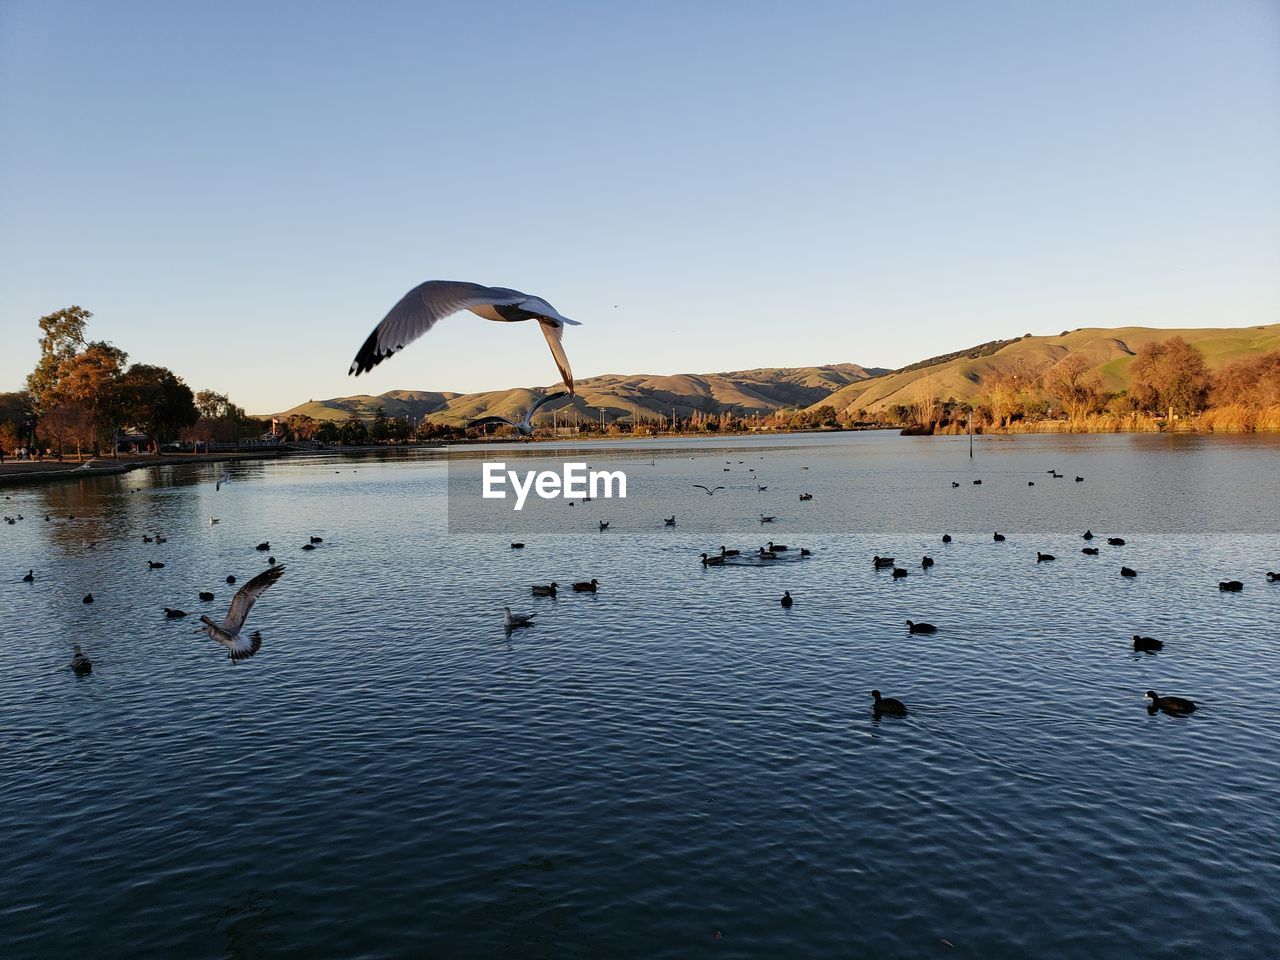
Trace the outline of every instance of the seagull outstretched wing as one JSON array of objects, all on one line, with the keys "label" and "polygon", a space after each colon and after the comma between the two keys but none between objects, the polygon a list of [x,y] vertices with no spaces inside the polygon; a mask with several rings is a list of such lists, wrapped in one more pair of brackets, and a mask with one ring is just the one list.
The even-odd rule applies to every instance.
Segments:
[{"label": "seagull outstretched wing", "polygon": [[717,486],[712,489],[700,484],[694,484],[693,487],[704,490],[709,495],[714,495],[715,491],[726,489],[722,486]]},{"label": "seagull outstretched wing", "polygon": [[257,599],[272,585],[277,582],[284,573],[285,567],[282,565],[269,568],[248,581],[234,596],[228,613],[220,625],[220,629],[226,633],[232,635],[238,634]]},{"label": "seagull outstretched wing", "polygon": [[559,372],[564,383],[570,388],[569,392],[573,393],[573,377],[569,361],[562,345],[563,324],[555,321],[541,320],[539,324],[551,351]]},{"label": "seagull outstretched wing", "polygon": [[580,324],[563,316],[544,300],[510,288],[488,287],[464,281],[426,281],[409,291],[388,313],[362,345],[349,370],[349,374],[358,375],[369,370],[428,331],[443,318],[463,310],[469,310],[486,319],[502,322],[516,322],[533,319],[539,321],[558,368],[570,393],[574,391],[571,368],[561,342],[563,326]]},{"label": "seagull outstretched wing", "polygon": [[370,334],[358,352],[348,373],[358,375],[369,370],[429,331],[438,322],[451,314],[477,306],[514,305],[527,297],[517,291],[504,291],[497,295],[488,287],[464,281],[426,281],[406,293]]}]

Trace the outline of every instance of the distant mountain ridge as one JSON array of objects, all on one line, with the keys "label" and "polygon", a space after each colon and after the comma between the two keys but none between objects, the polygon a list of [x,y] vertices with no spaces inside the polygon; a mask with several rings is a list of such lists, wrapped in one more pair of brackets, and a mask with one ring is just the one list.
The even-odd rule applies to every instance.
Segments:
[{"label": "distant mountain ridge", "polygon": [[[1071,353],[1083,354],[1107,391],[1128,389],[1128,369],[1141,345],[1179,335],[1202,352],[1209,368],[1215,371],[1233,361],[1280,348],[1280,324],[1234,328],[1081,328],[1049,336],[1027,335],[1008,340],[994,340],[890,370],[849,363],[789,368],[764,368],[703,374],[647,375],[607,374],[578,381],[576,399],[556,405],[557,415],[599,419],[602,407],[607,420],[655,419],[732,411],[738,415],[765,414],[781,409],[810,409],[829,404],[839,412],[864,410],[874,414],[897,404],[910,405],[926,395],[941,400],[971,401],[983,394],[983,380],[995,372],[1033,372]],[[395,390],[376,396],[362,395],[304,403],[276,415],[282,418],[299,413],[320,420],[343,420],[353,415],[369,422],[381,404],[388,416],[424,419],[456,427],[485,415],[523,412],[546,390],[523,387],[475,393]]]},{"label": "distant mountain ridge", "polygon": [[[607,374],[578,381],[575,400],[557,405],[558,412],[576,411],[582,417],[598,419],[602,407],[608,420],[637,418],[669,418],[674,410],[677,417],[688,418],[696,412],[712,414],[731,409],[739,413],[766,413],[785,408],[804,408],[827,397],[841,389],[887,372],[884,368],[865,368],[853,362],[819,366],[788,368],[764,368],[708,374],[640,375]],[[375,396],[363,395],[308,402],[274,415],[283,419],[292,415],[306,415],[318,420],[344,420],[353,415],[371,421],[380,404],[388,416],[403,416],[457,426],[482,416],[525,410],[545,391],[540,388],[515,388],[467,394],[444,392],[397,390]]]}]

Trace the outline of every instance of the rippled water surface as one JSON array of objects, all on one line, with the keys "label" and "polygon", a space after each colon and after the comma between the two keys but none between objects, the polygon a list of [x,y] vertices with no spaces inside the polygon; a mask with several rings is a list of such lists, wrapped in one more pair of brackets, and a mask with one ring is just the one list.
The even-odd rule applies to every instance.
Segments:
[{"label": "rippled water surface", "polygon": [[[591,460],[624,464],[639,484],[635,500],[556,506],[523,526],[524,550],[511,550],[507,531],[449,522],[449,472],[443,455],[241,461],[220,493],[212,484],[223,465],[155,469],[42,487],[5,486],[0,552],[0,956],[881,957],[1271,957],[1280,942],[1280,588],[1263,574],[1280,570],[1280,447],[1273,438],[1081,437],[981,441],[971,463],[963,439],[844,436],[587,446]],[[236,666],[192,625],[196,614],[225,612],[228,573],[244,580],[265,566],[264,539],[287,571],[249,618],[266,639],[257,657]],[[723,544],[750,551],[771,538],[792,547],[779,561],[704,568],[696,557]],[[1196,699],[1194,716],[1148,715],[1146,689]],[[530,584],[594,578],[600,592],[533,599]],[[870,689],[906,700],[909,717],[873,717]],[[535,612],[535,627],[504,635],[500,609]],[[93,675],[77,679],[67,667],[75,641],[94,659]],[[910,575],[898,580],[871,567],[872,554],[893,554]],[[1082,555],[1084,528],[1128,542]],[[1134,655],[1132,633],[1164,639],[1162,653]],[[729,488],[712,498],[690,488],[696,471]],[[936,637],[909,636],[906,618],[937,623]],[[1242,593],[1219,592],[1223,579],[1241,579]],[[166,621],[166,605],[193,615]]]}]

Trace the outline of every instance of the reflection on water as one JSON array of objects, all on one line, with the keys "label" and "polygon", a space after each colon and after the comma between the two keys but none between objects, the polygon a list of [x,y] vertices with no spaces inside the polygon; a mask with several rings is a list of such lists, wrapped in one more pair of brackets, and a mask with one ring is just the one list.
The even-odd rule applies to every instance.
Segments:
[{"label": "reflection on water", "polygon": [[[532,523],[525,550],[511,550],[505,531],[449,533],[449,469],[443,455],[241,462],[218,493],[220,465],[6,490],[5,512],[27,518],[0,531],[0,950],[6,957],[174,955],[688,956],[712,949],[727,955],[1171,956],[1194,952],[1267,957],[1278,933],[1273,890],[1280,886],[1280,708],[1274,628],[1280,603],[1277,499],[1265,484],[1279,449],[1270,438],[1066,437],[984,440],[971,468],[963,440],[858,436],[585,446],[587,457],[651,471],[671,510],[638,499],[600,534],[598,501]],[[163,606],[221,616],[235,588],[266,565],[261,540],[290,571],[256,606],[248,623],[266,637],[259,655],[237,667],[187,620],[165,621]],[[747,459],[765,457],[774,530],[711,515],[681,485],[695,469],[744,488],[715,509],[756,513]],[[814,553],[784,562],[702,567],[696,556],[723,543],[751,552],[770,538]],[[1143,690],[1195,698],[1193,717],[1148,716]],[[529,584],[595,578],[600,592],[533,599]],[[906,701],[910,716],[874,719],[871,688]],[[1128,540],[1091,558],[1079,552],[1085,527]],[[506,637],[501,607],[535,613],[535,626]],[[67,666],[76,641],[94,658],[94,674],[77,681]],[[798,487],[811,488],[828,526],[803,522]],[[895,555],[909,577],[871,569],[872,554]],[[1132,633],[1164,639],[1160,653],[1134,653]],[[908,634],[906,618],[938,624],[936,636]],[[1241,594],[1219,593],[1221,579],[1242,579]]]}]

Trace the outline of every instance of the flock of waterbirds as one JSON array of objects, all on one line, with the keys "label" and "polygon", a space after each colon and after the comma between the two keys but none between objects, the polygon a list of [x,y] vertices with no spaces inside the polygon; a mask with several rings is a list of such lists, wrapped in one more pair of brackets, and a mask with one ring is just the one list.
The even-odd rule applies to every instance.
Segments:
[{"label": "flock of waterbirds", "polygon": [[[563,326],[580,324],[562,315],[544,299],[509,288],[490,287],[468,282],[431,280],[414,287],[396,303],[363,343],[348,371],[353,376],[368,371],[430,330],[437,322],[456,312],[469,311],[487,320],[510,323],[535,319],[544,335],[569,396],[575,392],[571,369],[562,344]],[[245,636],[242,629],[253,604],[285,571],[271,555],[267,569],[251,579],[234,596],[227,614],[219,623],[204,615],[199,630],[226,648],[233,664],[256,654],[263,640],[257,631]],[[771,563],[793,555],[790,547],[770,541],[751,552],[720,546],[718,552],[702,552],[699,559],[705,568]],[[521,437],[532,437],[534,416],[545,405],[566,395],[564,391],[545,394],[517,420],[492,415],[471,422],[472,426],[503,424],[515,428]],[[1183,715],[1196,709],[1194,701],[1176,697],[1162,697],[1149,690],[1150,710]],[[898,699],[883,697],[878,689],[871,692],[877,714],[905,716],[908,708]],[[534,614],[517,613],[504,606],[504,628],[508,632],[533,625]],[[910,572],[892,557],[874,556],[873,569],[889,569],[894,580],[905,579]],[[1133,635],[1133,650],[1152,653],[1163,648],[1163,643],[1155,638]],[[77,643],[71,667],[76,674],[91,673],[92,663]],[[555,598],[560,586],[555,582],[532,585],[532,596]],[[906,620],[907,630],[913,634],[937,634],[938,628],[930,623]],[[600,583],[595,579],[572,583],[573,592],[596,594]],[[1242,580],[1220,581],[1222,592],[1243,591]],[[709,496],[726,489],[725,485],[693,484]],[[1054,561],[1056,555],[1036,550],[1036,564]],[[796,602],[788,589],[779,600],[783,608],[791,608]],[[165,607],[165,617],[178,620],[186,615],[185,611]],[[223,471],[215,482],[215,491],[231,481],[230,473]],[[760,525],[773,523],[778,515],[759,512]],[[1122,565],[1120,575],[1127,578],[1138,577],[1138,571]],[[926,554],[919,564],[928,571],[936,562]],[[1087,544],[1081,551],[1086,555],[1099,556],[1099,549]],[[1124,538],[1109,537],[1108,546],[1124,547]],[[303,550],[313,550],[322,538],[311,537]],[[811,556],[807,547],[793,553],[798,560]],[[202,603],[214,599],[210,590],[198,593]],[[665,527],[675,527],[676,516],[661,518]],[[610,521],[600,520],[597,527],[602,533],[610,529]],[[1066,476],[1053,468],[1046,472],[1056,480]],[[1008,539],[996,530],[992,540],[1000,544]],[[148,561],[148,569],[164,568],[162,561]],[[1267,572],[1267,582],[1280,581],[1280,574]],[[29,570],[22,580],[34,583],[34,570]],[[757,493],[767,492],[769,485],[756,483]],[[801,503],[813,500],[812,493],[799,495]],[[258,544],[258,551],[271,551],[269,542]],[[943,545],[955,542],[950,534],[942,535]],[[24,518],[3,517],[10,526]],[[95,602],[91,593],[82,598],[85,605]],[[1088,542],[1095,537],[1089,530],[1082,537]],[[1074,481],[1081,484],[1085,478],[1076,474]],[[726,460],[725,472],[731,471],[732,463]],[[524,543],[511,543],[512,548],[522,548]],[[233,585],[235,576],[228,576],[226,582]],[[220,519],[209,517],[210,527]]]},{"label": "flock of waterbirds", "polygon": [[[199,617],[202,624],[194,632],[203,633],[228,650],[228,658],[233,664],[249,658],[261,649],[263,638],[260,631],[244,632],[244,625],[256,601],[283,576],[286,567],[272,555],[267,558],[267,569],[257,574],[237,590],[224,617],[216,621],[205,614]],[[83,676],[92,673],[92,662],[79,643],[75,643],[71,668],[76,675]],[[164,619],[177,620],[187,618],[188,612],[179,608],[162,607]],[[143,533],[143,544],[165,544],[169,538],[159,533]],[[300,548],[305,551],[313,550],[324,541],[322,537],[312,535]],[[196,595],[201,602],[213,602],[217,597],[211,590],[199,590]],[[231,481],[229,473],[224,471],[215,482],[215,492]],[[20,580],[33,585],[36,580],[35,570],[30,568]],[[164,561],[146,560],[148,570],[165,569]],[[255,551],[264,552],[271,550],[269,541],[256,544]],[[87,605],[95,602],[94,594],[90,592],[82,597],[82,603]],[[237,584],[237,576],[230,574],[224,578],[227,585]],[[12,518],[5,516],[5,522],[15,522],[25,519],[20,514]],[[84,542],[85,551],[95,549],[96,543]],[[53,522],[52,515],[45,514],[44,521]],[[75,515],[67,515],[66,521],[75,521]]]},{"label": "flock of waterbirds", "polygon": [[[224,647],[232,664],[253,657],[262,647],[262,635],[259,631],[245,632],[244,625],[255,602],[283,576],[285,568],[271,555],[266,557],[267,568],[253,577],[234,594],[226,615],[218,622],[202,614],[197,630]],[[699,554],[701,566],[708,568],[769,566],[809,558],[813,553],[806,547],[796,548],[771,540],[754,548],[730,548],[725,545]],[[1195,702],[1187,698],[1158,695],[1155,691],[1147,691],[1150,711],[1183,716],[1196,710]],[[1125,538],[1117,536],[1098,537],[1089,529],[1080,536],[1085,544],[1080,550],[1086,556],[1100,556],[1101,549],[1091,544],[1097,539],[1116,549],[1129,546]],[[911,569],[891,556],[872,556],[872,570],[889,572],[894,581],[908,577]],[[876,715],[905,716],[908,708],[899,699],[882,697],[878,690],[871,692]],[[508,606],[503,608],[503,626],[508,636],[517,629],[534,626],[535,614],[515,612]],[[1140,653],[1156,653],[1166,646],[1159,638],[1133,634],[1132,649]],[[74,673],[82,676],[92,672],[92,661],[77,643],[70,666]],[[562,588],[556,581],[531,585],[531,595],[536,598],[557,598]],[[905,628],[912,635],[936,635],[940,629],[932,623],[908,619]],[[601,586],[598,578],[572,582],[571,592],[596,594]],[[1220,592],[1240,592],[1245,588],[1242,580],[1226,580],[1218,583]],[[159,532],[142,534],[145,544],[165,544],[168,538]],[[165,619],[179,620],[189,616],[183,609],[164,607]],[[788,588],[777,601],[789,610],[797,601]],[[1055,561],[1056,555],[1035,549],[1035,564]],[[694,485],[711,496],[728,489],[725,485]],[[322,537],[310,536],[300,549],[308,552],[324,542]],[[917,566],[926,572],[937,564],[933,556],[923,555]],[[1118,573],[1125,578],[1137,578],[1138,571],[1123,564]],[[232,480],[225,470],[214,483],[217,491]],[[201,602],[212,602],[216,595],[207,589],[196,593]],[[272,548],[269,541],[262,541],[253,550],[270,554]],[[951,534],[943,533],[941,541],[945,548],[957,543]],[[10,526],[26,519],[20,514],[2,518]],[[1280,572],[1266,572],[1267,583],[1280,583]],[[1006,535],[996,531],[991,535],[993,543],[1007,543]],[[664,527],[675,527],[677,517],[659,517]],[[35,571],[31,568],[21,579],[28,584],[36,582]],[[164,569],[164,561],[147,560],[149,570]],[[773,522],[777,515],[759,514],[761,524]],[[610,531],[611,521],[598,520],[599,531]],[[756,493],[766,493],[769,485],[756,482]],[[82,598],[84,605],[96,602],[91,592]],[[229,574],[224,581],[233,586],[238,578]],[[523,549],[523,542],[511,542],[512,549]],[[800,501],[812,501],[812,494],[803,493]],[[96,544],[84,542],[85,550],[93,550]],[[44,520],[52,523],[53,517],[46,513]],[[755,467],[748,468],[754,482]],[[1065,475],[1049,470],[1058,479]],[[961,485],[952,480],[953,489]]]},{"label": "flock of waterbirds", "polygon": [[[698,555],[703,567],[752,567],[771,566],[778,561],[799,560],[812,556],[811,550],[804,547],[795,549],[771,540],[753,549],[720,547]],[[1149,689],[1145,695],[1150,713],[1162,712],[1171,715],[1186,715],[1196,710],[1196,702],[1182,697],[1160,695]],[[900,699],[882,697],[880,691],[872,690],[873,710],[877,716],[906,716],[909,710]],[[909,577],[910,571],[893,556],[872,556],[872,569],[889,571],[894,581]],[[504,624],[508,635],[516,628],[534,626],[535,613],[513,613],[504,607]],[[1155,638],[1133,634],[1132,650],[1139,653],[1155,653],[1164,649],[1164,642]],[[914,635],[937,635],[940,629],[932,623],[907,619],[905,623],[908,633]],[[532,585],[532,597],[556,599],[560,585],[554,582]],[[1090,543],[1097,538],[1091,529],[1080,535],[1084,543],[1081,553],[1087,556],[1100,556],[1101,550]],[[1220,592],[1241,592],[1245,586],[1239,579],[1218,582]],[[730,489],[724,485],[692,484],[709,496]],[[573,591],[596,593],[598,580],[574,583]],[[1103,537],[1110,548],[1123,548],[1129,544],[1122,536]],[[783,608],[790,609],[797,602],[788,588],[778,601]],[[928,554],[921,556],[918,566],[924,572],[936,566],[936,560]],[[1036,549],[1035,564],[1056,561],[1056,555]],[[1124,578],[1136,578],[1139,572],[1122,564],[1118,574]],[[1005,534],[994,530],[991,542],[1001,544],[1009,542]],[[1269,583],[1280,583],[1280,572],[1267,572],[1264,579]],[[940,542],[945,546],[956,544],[955,538],[949,533],[943,533]],[[675,527],[676,516],[661,518],[664,527]],[[772,523],[777,516],[759,513],[760,523]],[[1065,475],[1054,469],[1047,471],[1052,478],[1063,479]],[[801,493],[799,499],[803,502],[813,501],[812,493]],[[610,530],[610,521],[599,521],[599,531]],[[756,483],[756,492],[764,493],[768,485]],[[524,542],[512,542],[513,549],[524,549]],[[1083,483],[1085,478],[1076,474],[1074,482]],[[732,461],[726,461],[725,471],[732,470]],[[951,481],[952,489],[962,486],[958,481]],[[982,485],[982,479],[973,479],[972,485]]]}]

